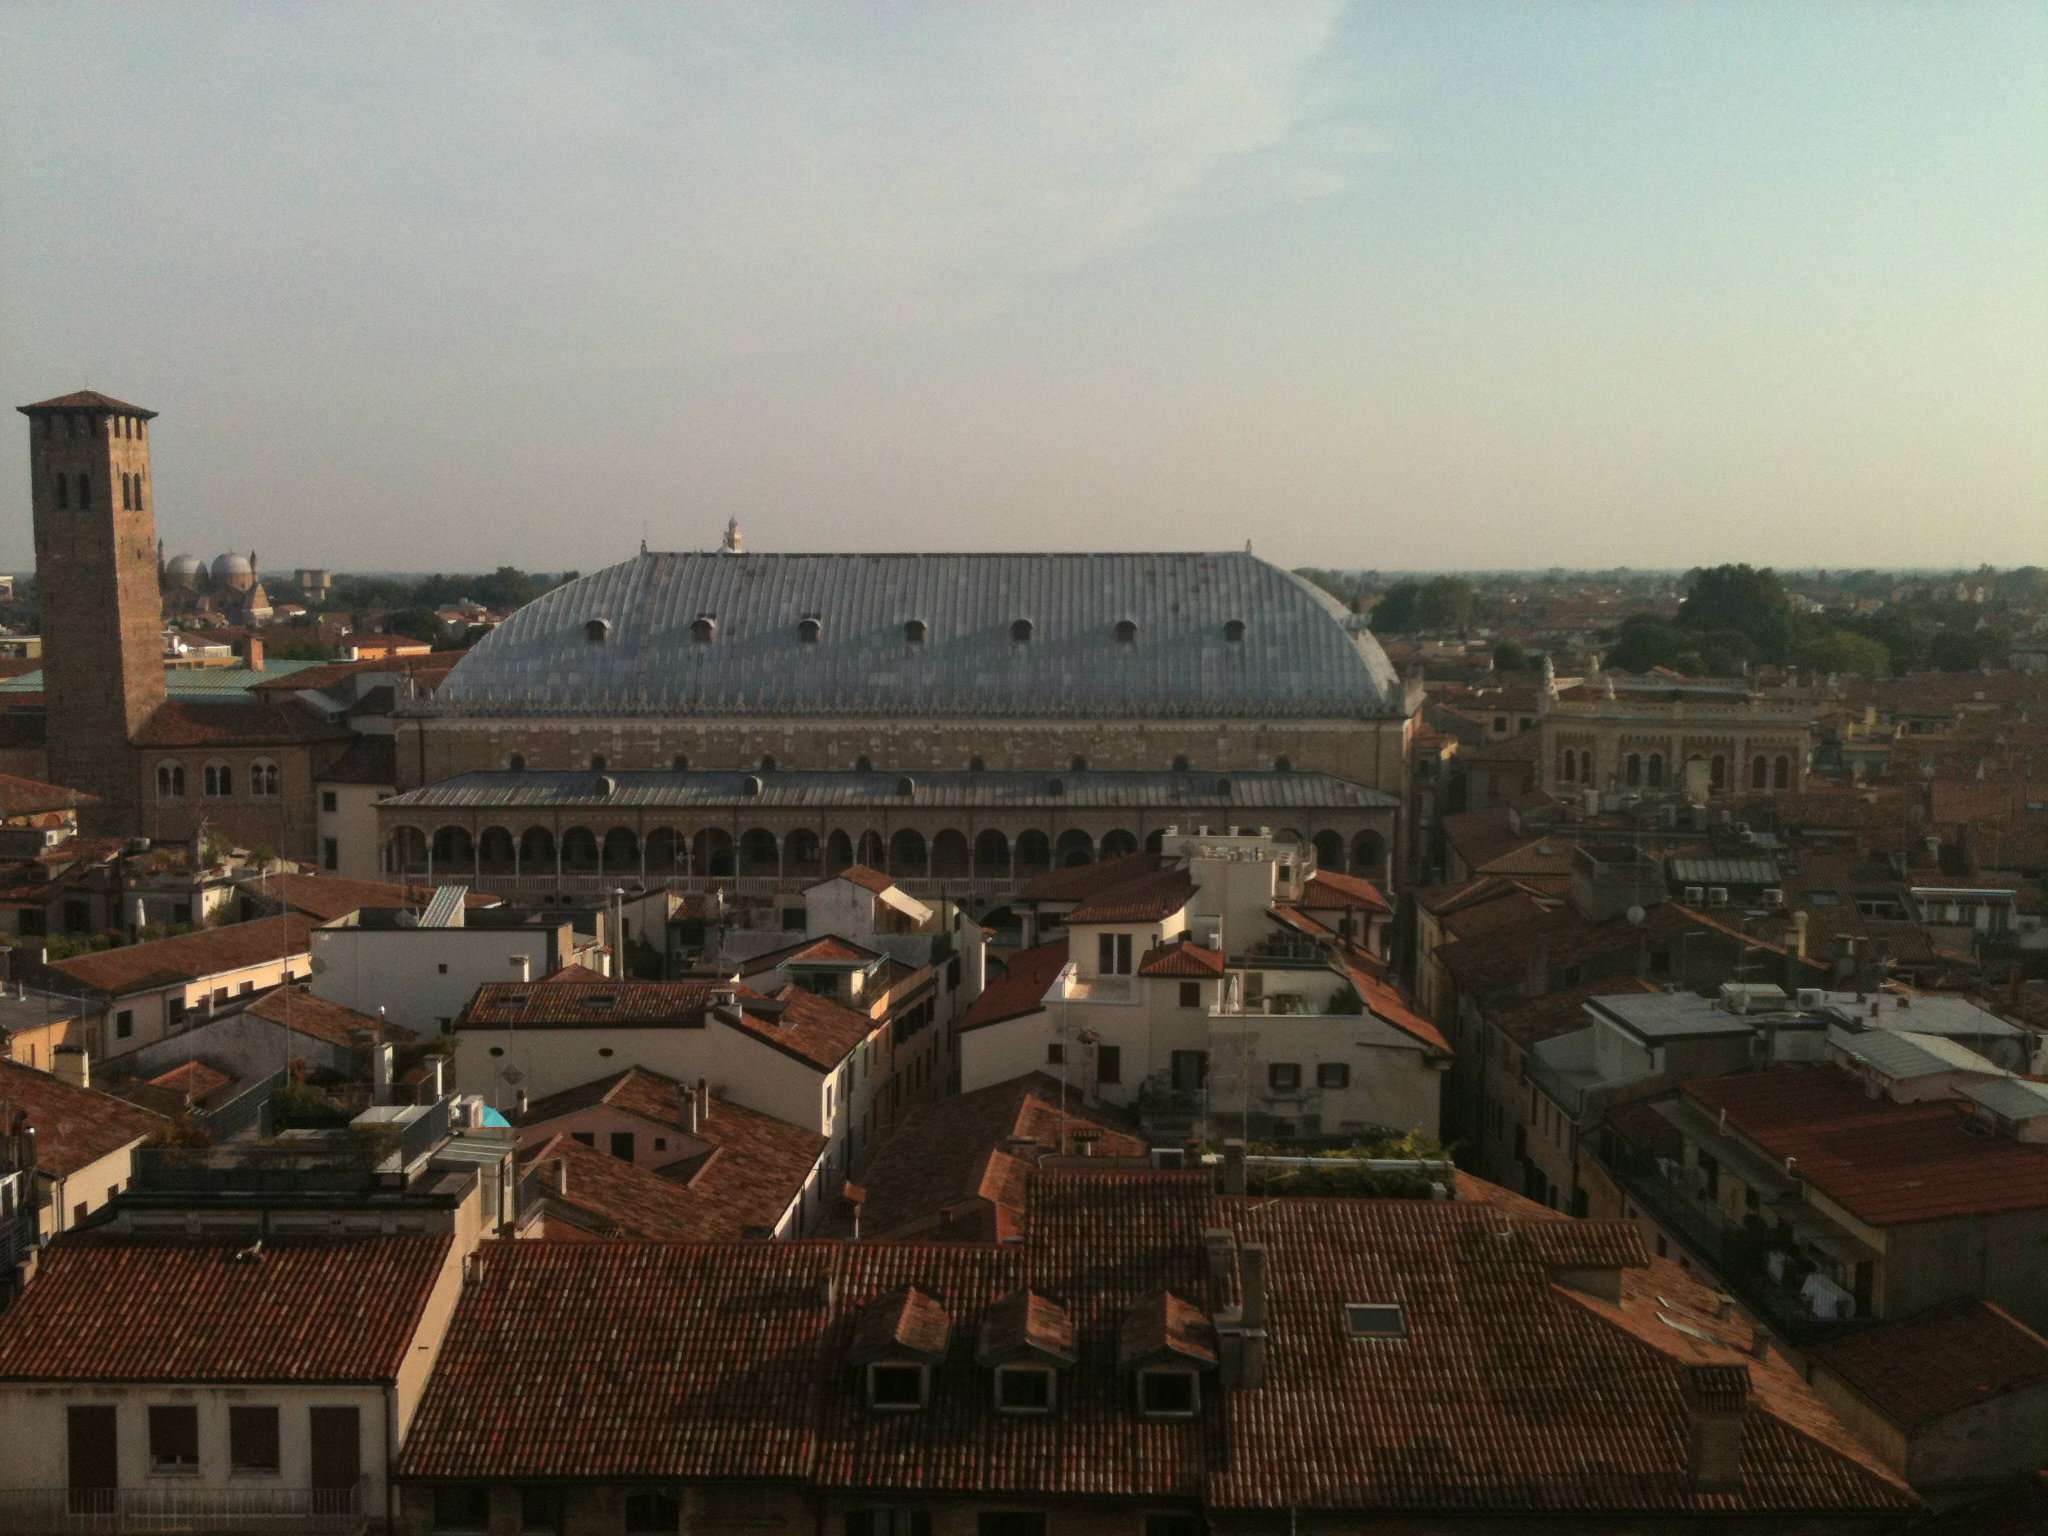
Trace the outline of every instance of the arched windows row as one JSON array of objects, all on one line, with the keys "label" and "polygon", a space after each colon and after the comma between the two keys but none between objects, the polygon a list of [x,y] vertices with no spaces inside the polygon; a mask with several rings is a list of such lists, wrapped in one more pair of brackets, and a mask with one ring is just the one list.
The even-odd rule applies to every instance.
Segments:
[{"label": "arched windows row", "polygon": [[[824,635],[825,621],[823,614],[806,614],[798,620],[795,632],[799,645],[817,645]],[[717,641],[718,627],[716,616],[702,613],[688,627],[693,644],[710,645]],[[931,624],[924,618],[911,618],[902,623],[903,644],[913,647],[925,646],[931,637]],[[1117,645],[1136,646],[1142,629],[1135,619],[1123,618],[1112,624],[1110,634]],[[613,628],[608,618],[594,617],[585,621],[583,627],[587,642],[601,645],[609,640]],[[1011,622],[1008,633],[1013,645],[1028,645],[1035,639],[1036,625],[1032,618],[1020,617]],[[1243,620],[1229,619],[1222,625],[1221,636],[1231,646],[1243,643],[1248,629]]]},{"label": "arched windows row", "polygon": [[[199,780],[202,797],[209,799],[232,799],[236,793],[237,774],[234,765],[220,760],[210,760],[201,765]],[[263,799],[278,798],[281,793],[281,769],[273,759],[259,758],[249,762],[245,782],[249,797]],[[186,765],[178,760],[166,759],[156,763],[154,772],[156,797],[160,800],[181,799],[188,795]]]}]

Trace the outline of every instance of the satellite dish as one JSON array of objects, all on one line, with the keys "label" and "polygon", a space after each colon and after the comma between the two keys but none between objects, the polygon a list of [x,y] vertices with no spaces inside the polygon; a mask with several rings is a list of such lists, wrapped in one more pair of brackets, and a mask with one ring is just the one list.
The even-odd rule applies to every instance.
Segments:
[{"label": "satellite dish", "polygon": [[1646,910],[1641,904],[1629,906],[1626,915],[1627,921],[1633,926],[1641,926],[1646,916]]}]

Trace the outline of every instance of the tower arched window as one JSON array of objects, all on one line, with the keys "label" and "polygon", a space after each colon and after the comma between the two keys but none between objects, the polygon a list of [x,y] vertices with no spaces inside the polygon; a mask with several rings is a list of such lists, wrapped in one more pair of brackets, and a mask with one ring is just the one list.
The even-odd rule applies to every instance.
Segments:
[{"label": "tower arched window", "polygon": [[1120,644],[1130,645],[1136,642],[1138,635],[1138,626],[1133,620],[1125,619],[1116,623],[1114,632],[1116,641]]},{"label": "tower arched window", "polygon": [[1781,755],[1775,759],[1773,773],[1773,788],[1781,790],[1790,788],[1791,761],[1789,757]]},{"label": "tower arched window", "polygon": [[523,754],[515,752],[509,755],[507,762],[508,770],[514,772],[523,772],[526,767],[526,760]]},{"label": "tower arched window", "polygon": [[61,471],[55,475],[55,504],[58,510],[67,510],[69,506],[69,478],[67,474]]},{"label": "tower arched window", "polygon": [[798,637],[801,644],[814,645],[820,640],[822,632],[822,623],[817,617],[806,617],[800,621],[798,628]]},{"label": "tower arched window", "polygon": [[986,763],[985,758],[979,755],[975,755],[970,758],[968,771],[972,773],[986,772]]},{"label": "tower arched window", "polygon": [[185,794],[185,778],[183,764],[173,761],[162,761],[156,767],[157,795],[159,799],[174,799],[183,798]]},{"label": "tower arched window", "polygon": [[129,479],[125,472],[120,472],[119,479],[120,506],[122,510],[131,510]]},{"label": "tower arched window", "polygon": [[777,762],[774,756],[770,754],[763,754],[759,761],[759,770],[765,772],[777,771]]},{"label": "tower arched window", "polygon": [[1077,754],[1072,757],[1070,763],[1070,770],[1077,773],[1087,771],[1089,765],[1088,760],[1084,755]]},{"label": "tower arched window", "polygon": [[1188,754],[1177,754],[1172,761],[1173,772],[1186,772],[1190,770],[1191,762]]},{"label": "tower arched window", "polygon": [[1661,787],[1664,780],[1664,759],[1662,753],[1652,753],[1647,756],[1646,764],[1647,784],[1652,787]]},{"label": "tower arched window", "polygon": [[707,616],[699,616],[690,626],[691,640],[696,644],[711,644],[715,636],[715,621]]},{"label": "tower arched window", "polygon": [[233,770],[229,764],[217,762],[208,762],[203,769],[203,795],[208,798],[227,798],[233,795]]},{"label": "tower arched window", "polygon": [[671,763],[671,771],[678,772],[687,772],[689,768],[689,760],[686,754],[677,753],[672,756]]},{"label": "tower arched window", "polygon": [[1710,789],[1721,790],[1727,788],[1727,760],[1725,755],[1717,754],[1712,757],[1710,765]]},{"label": "tower arched window", "polygon": [[1274,772],[1291,772],[1293,767],[1290,757],[1284,754],[1275,758],[1273,765]]},{"label": "tower arched window", "polygon": [[1232,619],[1225,622],[1223,629],[1223,635],[1226,641],[1233,644],[1241,643],[1245,637],[1246,625],[1242,620]]},{"label": "tower arched window", "polygon": [[1035,626],[1030,619],[1018,619],[1010,626],[1010,637],[1013,643],[1022,644],[1029,643],[1033,636]]},{"label": "tower arched window", "polygon": [[912,645],[922,645],[926,643],[929,631],[927,622],[918,618],[906,622],[904,628],[904,638],[906,643]]},{"label": "tower arched window", "polygon": [[1760,754],[1753,758],[1751,777],[1751,788],[1759,790],[1767,788],[1768,762],[1766,757]]},{"label": "tower arched window", "polygon": [[857,756],[854,765],[854,771],[861,773],[868,773],[873,771],[872,758],[864,754]]},{"label": "tower arched window", "polygon": [[608,760],[604,754],[592,754],[590,761],[590,770],[594,773],[604,774],[608,768]]},{"label": "tower arched window", "polygon": [[612,627],[609,621],[603,618],[592,618],[583,626],[587,644],[601,645],[607,642]]},{"label": "tower arched window", "polygon": [[250,791],[253,796],[261,798],[276,798],[279,793],[279,767],[273,760],[259,759],[252,763],[250,771]]},{"label": "tower arched window", "polygon": [[91,480],[88,474],[81,472],[76,475],[76,487],[78,503],[81,510],[89,510],[92,505]]}]

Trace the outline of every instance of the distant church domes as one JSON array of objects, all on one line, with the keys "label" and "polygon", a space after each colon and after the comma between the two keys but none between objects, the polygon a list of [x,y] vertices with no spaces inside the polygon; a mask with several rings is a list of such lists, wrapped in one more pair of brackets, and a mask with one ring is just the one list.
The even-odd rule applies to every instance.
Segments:
[{"label": "distant church domes", "polygon": [[182,554],[171,559],[165,567],[165,575],[168,583],[182,588],[195,589],[201,584],[207,573],[206,563],[198,557]]},{"label": "distant church domes", "polygon": [[254,582],[254,568],[247,557],[233,553],[223,553],[215,557],[210,569],[212,583],[217,587],[226,587],[246,591]]}]

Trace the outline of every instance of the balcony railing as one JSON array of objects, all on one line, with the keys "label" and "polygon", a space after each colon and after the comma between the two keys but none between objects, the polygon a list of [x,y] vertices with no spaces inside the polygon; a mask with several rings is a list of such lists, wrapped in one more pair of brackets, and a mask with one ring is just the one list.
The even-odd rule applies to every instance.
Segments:
[{"label": "balcony railing", "polygon": [[286,1530],[330,1536],[354,1536],[366,1529],[360,1483],[341,1489],[252,1487],[240,1488],[155,1487],[90,1489],[50,1488],[0,1489],[0,1528],[14,1536],[142,1536],[142,1532],[181,1536],[267,1536]]}]

